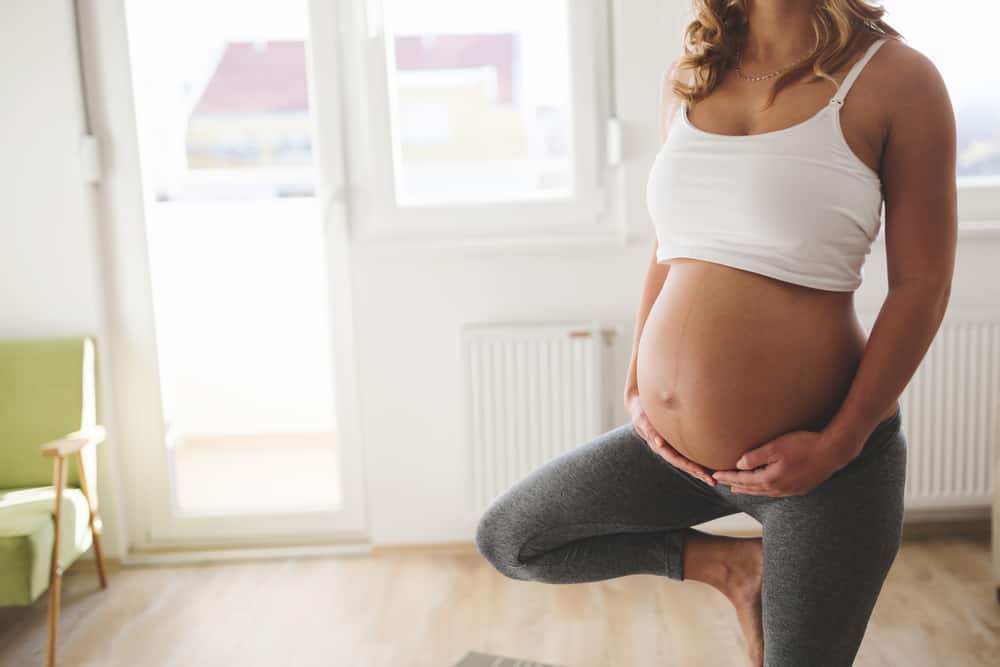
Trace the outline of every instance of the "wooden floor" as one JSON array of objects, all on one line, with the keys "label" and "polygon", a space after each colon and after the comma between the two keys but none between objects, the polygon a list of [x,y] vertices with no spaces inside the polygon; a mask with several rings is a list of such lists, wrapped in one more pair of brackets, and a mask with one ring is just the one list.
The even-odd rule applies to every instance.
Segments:
[{"label": "wooden floor", "polygon": [[[469,650],[507,655],[573,667],[742,666],[742,651],[734,612],[723,597],[703,584],[642,575],[597,583],[558,586],[509,580],[496,573],[470,548],[463,551],[388,551],[375,556],[248,562],[176,567],[135,567],[112,570],[109,590],[96,590],[96,579],[85,562],[67,572],[60,637],[61,665],[80,667],[240,666],[451,667]],[[905,540],[877,605],[856,665],[933,666],[1000,665],[1000,611],[990,573],[989,544],[980,536]],[[44,664],[46,606],[44,597],[28,608],[0,608],[0,665],[22,667]]]}]

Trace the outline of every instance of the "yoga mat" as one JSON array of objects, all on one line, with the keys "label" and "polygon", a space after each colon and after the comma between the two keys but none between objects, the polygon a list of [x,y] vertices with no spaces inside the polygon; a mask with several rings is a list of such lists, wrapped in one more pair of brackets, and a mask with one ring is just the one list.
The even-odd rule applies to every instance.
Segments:
[{"label": "yoga mat", "polygon": [[522,659],[506,657],[474,652],[470,652],[457,663],[454,667],[559,667],[559,666]]}]

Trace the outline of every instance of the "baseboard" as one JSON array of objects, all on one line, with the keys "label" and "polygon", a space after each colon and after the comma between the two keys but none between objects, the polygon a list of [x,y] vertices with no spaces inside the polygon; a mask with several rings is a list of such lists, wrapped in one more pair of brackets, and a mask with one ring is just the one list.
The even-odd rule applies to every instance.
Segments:
[{"label": "baseboard", "polygon": [[[931,509],[909,510],[905,511],[902,535],[903,539],[916,539],[942,537],[963,537],[988,538],[991,533],[991,514],[989,508],[966,508],[964,509]],[[742,513],[725,516],[693,527],[697,529],[714,534],[742,537],[753,537],[760,536],[762,532],[760,524],[748,515]]]},{"label": "baseboard", "polygon": [[904,540],[926,539],[956,537],[973,538],[988,541],[991,535],[991,523],[989,518],[981,518],[942,520],[928,520],[910,521],[904,523],[902,536]]},{"label": "baseboard", "polygon": [[[204,549],[193,548],[129,553],[125,558],[105,558],[108,568],[112,570],[136,566],[186,564],[205,562],[260,560],[280,558],[342,556],[420,555],[478,555],[478,549],[473,541],[434,543],[408,543],[381,545],[357,544],[268,546],[262,545],[248,548]],[[955,537],[968,537],[988,540],[991,534],[991,516],[989,507],[967,509],[931,510],[927,509],[907,511],[903,527],[903,540]],[[761,535],[761,526],[756,520],[743,512],[695,525],[695,529],[714,534],[739,537],[757,537]],[[96,564],[92,557],[81,557],[73,564],[72,571],[95,571]]]},{"label": "baseboard", "polygon": [[351,543],[349,544],[318,544],[263,546],[220,548],[198,548],[151,550],[130,553],[122,559],[122,565],[126,567],[206,563],[279,559],[339,556],[366,556],[371,554],[372,549],[370,543]]},{"label": "baseboard", "polygon": [[372,546],[372,556],[391,555],[421,554],[462,555],[479,554],[478,549],[473,541],[459,541],[455,542],[425,543],[404,543]]}]

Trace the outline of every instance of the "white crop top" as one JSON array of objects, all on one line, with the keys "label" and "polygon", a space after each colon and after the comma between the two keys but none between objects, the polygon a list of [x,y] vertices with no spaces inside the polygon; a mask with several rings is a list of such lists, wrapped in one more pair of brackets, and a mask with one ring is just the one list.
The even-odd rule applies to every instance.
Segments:
[{"label": "white crop top", "polygon": [[650,168],[645,199],[657,234],[657,263],[681,257],[701,259],[753,272],[800,285],[832,291],[854,291],[863,280],[863,264],[881,228],[882,193],[880,176],[856,156],[846,143],[840,124],[840,109],[853,82],[886,38],[875,41],[849,71],[828,104],[809,119],[785,129],[752,135],[724,135],[699,130],[688,121],[686,103],[675,113],[666,138]]}]

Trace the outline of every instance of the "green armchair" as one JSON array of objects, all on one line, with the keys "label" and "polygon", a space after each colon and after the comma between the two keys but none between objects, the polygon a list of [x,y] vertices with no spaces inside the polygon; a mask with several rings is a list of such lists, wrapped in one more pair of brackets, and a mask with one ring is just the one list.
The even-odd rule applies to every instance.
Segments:
[{"label": "green armchair", "polygon": [[100,586],[107,587],[107,575],[100,536],[102,526],[98,511],[96,445],[104,440],[104,429],[96,423],[96,412],[94,344],[90,338],[0,341],[0,605],[24,606],[33,603],[48,589],[48,666],[54,667],[62,572],[93,545]]}]

